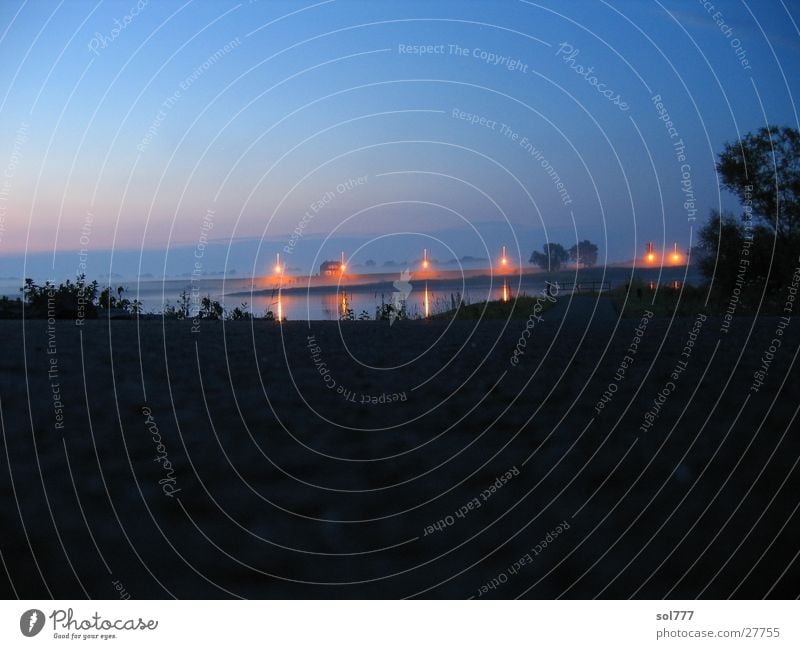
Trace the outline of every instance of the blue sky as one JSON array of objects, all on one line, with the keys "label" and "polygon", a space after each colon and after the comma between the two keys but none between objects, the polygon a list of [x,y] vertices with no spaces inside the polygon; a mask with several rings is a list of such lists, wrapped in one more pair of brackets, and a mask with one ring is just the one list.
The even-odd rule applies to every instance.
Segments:
[{"label": "blue sky", "polygon": [[[153,2],[19,2],[7,0],[0,4],[1,165],[9,177],[0,201],[0,275],[21,275],[20,260],[41,275],[54,260],[79,248],[91,214],[88,241],[97,274],[107,272],[112,248],[118,264],[133,264],[142,248],[149,250],[146,272],[161,272],[155,252],[197,246],[204,218],[212,213],[211,237],[236,258],[238,241],[261,241],[259,256],[237,261],[257,271],[283,247],[313,203],[334,194],[307,222],[291,256],[298,268],[375,236],[382,239],[361,249],[364,258],[406,257],[427,241],[435,256],[492,254],[504,243],[526,258],[548,239],[571,245],[577,239],[591,238],[610,261],[639,255],[647,240],[684,246],[712,208],[737,206],[718,186],[713,161],[724,143],[767,123],[798,126],[794,97],[799,77],[798,3],[722,1],[436,2]],[[678,135],[672,138],[653,104],[659,94]],[[684,206],[687,168],[697,221]],[[676,157],[675,141],[683,140],[685,161]],[[358,178],[367,179],[341,192],[336,187]],[[408,53],[412,46],[428,47],[427,53]]]}]

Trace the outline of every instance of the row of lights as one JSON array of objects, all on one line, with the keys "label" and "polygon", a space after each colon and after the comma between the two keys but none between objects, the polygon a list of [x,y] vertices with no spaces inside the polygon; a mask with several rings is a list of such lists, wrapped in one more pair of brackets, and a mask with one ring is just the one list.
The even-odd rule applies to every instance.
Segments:
[{"label": "row of lights", "polygon": [[[647,264],[655,264],[657,261],[657,255],[655,251],[653,242],[649,242],[648,241],[644,259]],[[678,244],[674,242],[673,250],[669,256],[670,261],[675,264],[681,263],[683,256],[678,250]]]},{"label": "row of lights", "polygon": [[[647,264],[655,264],[657,260],[657,256],[653,242],[648,241],[644,259]],[[672,252],[669,257],[671,262],[677,264],[681,262],[683,257],[678,250],[678,244],[675,242]],[[503,245],[499,263],[502,268],[507,268],[510,263],[506,253],[506,247]],[[281,264],[280,255],[278,252],[276,259],[274,270],[277,275],[282,275],[286,268]],[[430,266],[427,248],[424,248],[421,265],[423,269],[427,270]],[[343,275],[345,273],[347,266],[345,262],[344,252],[342,251],[340,261],[340,270]]]},{"label": "row of lights", "polygon": [[[276,258],[276,263],[274,267],[274,271],[276,275],[282,275],[285,270],[285,266],[281,264],[280,257],[280,253],[277,253]],[[421,264],[423,269],[428,269],[430,265],[427,248],[423,248],[423,258]],[[502,254],[500,258],[500,264],[502,267],[506,267],[510,264],[506,254],[506,247],[502,246]],[[344,252],[341,252],[340,267],[341,274],[345,272],[347,267],[344,256]]]}]

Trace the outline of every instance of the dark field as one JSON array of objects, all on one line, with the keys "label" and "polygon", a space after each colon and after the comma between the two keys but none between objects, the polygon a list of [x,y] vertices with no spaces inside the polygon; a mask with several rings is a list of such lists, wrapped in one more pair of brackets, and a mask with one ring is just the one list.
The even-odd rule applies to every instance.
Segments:
[{"label": "dark field", "polygon": [[[719,318],[618,319],[610,300],[583,297],[560,301],[537,320],[350,322],[201,322],[196,333],[190,321],[58,322],[51,333],[45,320],[0,322],[0,405],[2,409],[0,587],[5,597],[118,598],[120,591],[134,598],[281,597],[374,598],[402,597],[564,598],[725,598],[796,597],[800,588],[800,545],[797,413],[800,388],[795,362],[800,343],[797,323],[790,322],[757,392],[750,389],[780,322],[778,317],[736,318],[728,334],[721,333]],[[629,351],[641,325],[637,350]]]}]

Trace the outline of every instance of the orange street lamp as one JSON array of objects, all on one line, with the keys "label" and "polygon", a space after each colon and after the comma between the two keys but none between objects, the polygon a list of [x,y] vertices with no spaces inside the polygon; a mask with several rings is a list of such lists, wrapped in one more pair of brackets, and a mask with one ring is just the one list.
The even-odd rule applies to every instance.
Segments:
[{"label": "orange street lamp", "polygon": [[674,244],[674,248],[672,253],[671,256],[672,262],[678,264],[681,260],[681,256],[678,250],[677,246],[677,242],[675,243]]},{"label": "orange street lamp", "polygon": [[653,242],[648,242],[646,252],[645,258],[648,263],[655,263],[655,256]]},{"label": "orange street lamp", "polygon": [[429,266],[429,264],[427,252],[427,248],[423,248],[423,254],[422,267],[426,270]]}]

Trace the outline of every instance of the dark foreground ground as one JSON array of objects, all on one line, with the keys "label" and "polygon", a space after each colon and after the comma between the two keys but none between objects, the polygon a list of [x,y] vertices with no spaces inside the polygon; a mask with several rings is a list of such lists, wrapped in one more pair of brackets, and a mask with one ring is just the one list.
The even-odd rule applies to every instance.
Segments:
[{"label": "dark foreground ground", "polygon": [[0,403],[3,439],[0,448],[0,591],[5,597],[110,598],[139,598],[269,597],[694,598],[797,597],[800,592],[800,546],[797,412],[800,390],[795,361],[800,339],[796,321],[785,328],[758,393],[750,389],[780,322],[777,318],[739,318],[725,335],[718,319],[659,319],[644,323],[637,349],[631,352],[639,319],[617,320],[609,301],[580,298],[568,310],[564,301],[531,323],[518,348],[527,321],[289,323],[205,322],[193,333],[190,322],[61,322],[49,333],[47,321],[0,321]]}]

